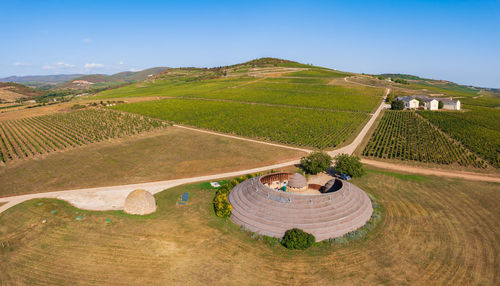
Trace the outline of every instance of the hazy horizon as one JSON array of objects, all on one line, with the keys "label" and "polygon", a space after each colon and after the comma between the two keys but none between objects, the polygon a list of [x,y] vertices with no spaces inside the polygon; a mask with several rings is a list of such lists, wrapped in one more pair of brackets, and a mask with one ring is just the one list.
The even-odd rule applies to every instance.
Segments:
[{"label": "hazy horizon", "polygon": [[130,70],[141,70],[154,67],[208,67],[230,65],[261,57],[276,57],[350,72],[374,74],[387,73],[408,74],[481,87],[500,88],[500,54],[500,22],[500,3],[496,1],[410,1],[403,2],[385,1],[375,3],[368,1],[312,1],[281,1],[241,3],[229,1],[190,1],[179,3],[168,1],[89,1],[82,5],[74,2],[52,1],[6,2],[2,8],[4,12],[0,23],[4,28],[4,43],[0,47],[0,78],[12,76],[68,74],[110,74]]}]

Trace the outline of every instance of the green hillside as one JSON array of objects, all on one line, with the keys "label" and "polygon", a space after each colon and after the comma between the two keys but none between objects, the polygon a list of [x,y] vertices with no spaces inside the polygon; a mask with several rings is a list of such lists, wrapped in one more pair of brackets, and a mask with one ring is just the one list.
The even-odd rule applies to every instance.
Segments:
[{"label": "green hillside", "polygon": [[[273,58],[264,58],[230,66],[211,68],[174,68],[166,70],[148,79],[115,89],[104,91],[98,94],[98,98],[105,99],[135,97],[149,97],[157,100],[115,106],[114,109],[141,114],[181,124],[280,143],[320,149],[331,149],[348,143],[381,101],[386,87],[390,88],[393,96],[420,94],[450,96],[461,100],[463,111],[443,113],[420,113],[429,121],[457,141],[440,158],[422,157],[431,154],[418,144],[418,136],[414,138],[422,152],[413,152],[418,161],[448,164],[483,166],[483,159],[493,166],[498,167],[497,133],[499,129],[497,117],[500,98],[495,91],[464,86],[447,81],[428,79],[410,75],[392,74],[373,76],[350,73]],[[436,141],[449,143],[446,135],[435,131],[431,128],[426,131]],[[455,157],[464,147],[468,150],[465,157]],[[408,155],[399,153],[388,157],[403,158]],[[400,128],[414,129],[410,126],[404,125]],[[386,81],[389,76],[393,81]],[[403,146],[396,142],[396,146]]]},{"label": "green hillside", "polygon": [[104,91],[98,94],[98,98],[106,99],[130,97],[150,97],[165,99],[114,106],[115,109],[141,114],[174,122],[227,133],[298,146],[304,146],[321,149],[334,148],[349,141],[369,115],[381,102],[384,92],[383,87],[369,87],[345,82],[341,79],[352,74],[274,58],[263,58],[244,63],[225,67],[207,68],[175,68],[167,70],[147,80],[115,89]]}]

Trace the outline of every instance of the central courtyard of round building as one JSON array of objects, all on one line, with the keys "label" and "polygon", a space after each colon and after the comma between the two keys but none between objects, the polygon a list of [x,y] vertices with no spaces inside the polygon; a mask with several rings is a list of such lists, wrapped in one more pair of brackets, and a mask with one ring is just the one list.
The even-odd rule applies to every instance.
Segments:
[{"label": "central courtyard of round building", "polygon": [[231,220],[235,223],[250,231],[263,235],[281,238],[288,229],[298,228],[314,235],[317,241],[338,237],[362,227],[371,217],[373,210],[370,198],[363,190],[348,182],[332,177],[326,176],[318,180],[314,178],[310,180],[315,182],[308,184],[305,177],[297,173],[288,173],[280,172],[249,179],[237,185],[230,193],[228,198],[232,208]]}]

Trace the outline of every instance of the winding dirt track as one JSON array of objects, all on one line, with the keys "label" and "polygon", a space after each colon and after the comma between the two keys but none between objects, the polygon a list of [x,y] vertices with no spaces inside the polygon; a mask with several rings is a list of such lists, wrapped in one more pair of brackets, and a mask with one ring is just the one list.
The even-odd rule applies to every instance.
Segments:
[{"label": "winding dirt track", "polygon": [[385,162],[367,159],[361,159],[362,163],[381,168],[385,169],[401,171],[402,172],[419,174],[428,175],[441,176],[471,180],[475,180],[500,183],[500,177],[485,175],[469,172],[452,171],[448,171],[441,169],[429,168],[425,168],[409,166],[401,164],[396,164]]},{"label": "winding dirt track", "polygon": [[[77,189],[24,195],[0,198],[0,203],[6,203],[0,206],[0,213],[1,213],[13,206],[28,200],[38,198],[55,198],[67,201],[77,207],[82,209],[93,210],[118,210],[123,208],[124,199],[129,192],[139,188],[147,190],[154,194],[173,187],[184,184],[206,181],[238,176],[250,173],[262,172],[267,170],[280,168],[297,164],[301,161],[298,159],[292,161],[250,169],[205,176],[145,183],[81,189]],[[472,173],[458,172],[452,172],[441,170],[412,167],[387,163],[371,160],[363,159],[362,162],[371,165],[382,168],[413,173],[443,176],[475,180],[494,182],[500,182],[500,178]],[[350,144],[341,148],[328,152],[332,157],[343,153],[352,154],[362,141],[384,107],[384,102],[383,100],[362,130]],[[253,142],[308,152],[312,150],[261,141],[229,135],[177,125],[179,127],[206,133]],[[385,98],[389,93],[391,89],[386,89]]]}]

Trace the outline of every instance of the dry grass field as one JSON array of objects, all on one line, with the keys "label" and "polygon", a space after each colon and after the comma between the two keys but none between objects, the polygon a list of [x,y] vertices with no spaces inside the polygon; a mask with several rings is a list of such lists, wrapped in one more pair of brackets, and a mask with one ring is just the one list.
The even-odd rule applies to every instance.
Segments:
[{"label": "dry grass field", "polygon": [[23,95],[12,91],[9,87],[0,87],[0,99],[6,101],[12,102],[22,97],[23,97]]},{"label": "dry grass field", "polygon": [[55,152],[34,159],[14,161],[0,167],[0,196],[53,191],[77,188],[107,186],[154,181],[213,174],[256,167],[296,159],[304,155],[304,152],[208,134],[175,127],[168,127],[166,130],[98,143],[62,152]]},{"label": "dry grass field", "polygon": [[[497,209],[500,198],[500,185],[393,173],[371,169],[367,175],[355,183],[376,197],[383,208],[383,218],[378,225],[365,239],[331,247],[319,245],[304,251],[290,251],[278,245],[272,246],[241,231],[231,222],[215,217],[211,208],[212,190],[203,189],[199,184],[178,187],[156,195],[158,211],[150,216],[142,217],[126,215],[121,212],[87,212],[76,209],[61,201],[49,200],[28,201],[11,209],[0,215],[0,240],[7,246],[0,249],[0,285],[16,284],[141,285],[205,285],[209,284],[232,285],[333,285],[387,284],[397,285],[499,285],[500,264],[498,260],[500,233],[500,214]],[[181,208],[175,205],[182,192],[190,192],[189,203]]]}]

